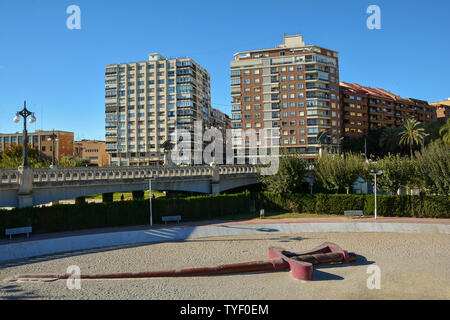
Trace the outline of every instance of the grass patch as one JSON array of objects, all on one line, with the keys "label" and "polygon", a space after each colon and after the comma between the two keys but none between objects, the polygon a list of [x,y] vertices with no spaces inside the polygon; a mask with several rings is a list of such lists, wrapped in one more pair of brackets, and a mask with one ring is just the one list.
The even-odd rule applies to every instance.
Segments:
[{"label": "grass patch", "polygon": [[[121,200],[121,196],[123,195],[124,196],[124,200],[132,200],[132,192],[125,192],[123,193],[114,193],[113,196],[113,200],[118,201],[116,200]],[[159,191],[153,190],[151,194],[159,197],[160,196],[165,196],[165,192],[163,191]],[[87,199],[102,199],[102,194],[98,194],[94,195],[86,196]],[[144,199],[149,199],[150,195],[150,193],[148,190],[144,192]]]}]

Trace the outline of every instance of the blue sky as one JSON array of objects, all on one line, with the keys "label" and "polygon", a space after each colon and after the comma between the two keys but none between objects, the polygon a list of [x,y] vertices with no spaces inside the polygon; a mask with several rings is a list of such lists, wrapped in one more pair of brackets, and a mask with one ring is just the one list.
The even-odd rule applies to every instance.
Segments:
[{"label": "blue sky", "polygon": [[[306,44],[315,44],[340,52],[340,80],[386,89],[402,96],[435,101],[450,97],[450,37],[450,0],[413,1],[395,0],[331,0],[311,1],[295,0],[275,1],[253,0],[198,0],[168,1],[138,0],[116,1],[107,0],[28,0],[0,0],[0,133],[21,131],[23,125],[13,123],[14,114],[22,107],[24,99],[39,120],[29,128],[49,130],[54,129],[73,131],[76,139],[104,139],[104,68],[107,64],[147,60],[148,53],[159,52],[167,57],[192,57],[211,74],[211,92],[213,106],[230,113],[229,65],[235,52],[273,47],[282,42],[283,33],[291,34],[302,33]],[[366,8],[373,3],[381,8],[382,30],[368,30]],[[81,8],[81,30],[68,30],[66,8],[73,3]]]}]

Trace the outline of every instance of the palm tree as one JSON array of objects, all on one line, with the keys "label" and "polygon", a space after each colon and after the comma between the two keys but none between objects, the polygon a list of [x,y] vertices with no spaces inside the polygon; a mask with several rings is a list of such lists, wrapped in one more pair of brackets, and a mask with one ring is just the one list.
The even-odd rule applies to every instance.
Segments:
[{"label": "palm tree", "polygon": [[414,119],[408,119],[404,122],[403,129],[399,134],[401,137],[400,144],[405,145],[409,145],[411,158],[414,156],[412,151],[414,145],[418,145],[423,146],[425,137],[428,136],[423,127],[421,127],[421,123]]},{"label": "palm tree", "polygon": [[379,147],[385,152],[383,153],[387,153],[389,152],[393,154],[395,153],[399,143],[399,129],[401,128],[396,128],[384,127],[383,130],[379,139]]},{"label": "palm tree", "polygon": [[450,117],[445,124],[439,129],[439,133],[442,138],[443,142],[446,144],[450,144]]}]

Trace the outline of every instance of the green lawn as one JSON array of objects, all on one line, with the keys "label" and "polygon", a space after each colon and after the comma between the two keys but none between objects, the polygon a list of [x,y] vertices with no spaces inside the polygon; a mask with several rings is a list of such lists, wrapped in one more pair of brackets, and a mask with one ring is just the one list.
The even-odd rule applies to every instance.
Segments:
[{"label": "green lawn", "polygon": [[[130,192],[126,192],[122,193],[114,193],[113,198],[115,200],[120,200],[123,193],[124,199],[125,200],[132,200],[132,193]],[[159,196],[165,196],[165,192],[161,191],[152,190],[152,195]],[[95,199],[100,199],[102,198],[102,194],[98,194],[96,195],[86,196],[86,198]],[[145,191],[144,193],[144,197],[145,199],[149,199],[149,195],[150,195],[149,191]]]}]

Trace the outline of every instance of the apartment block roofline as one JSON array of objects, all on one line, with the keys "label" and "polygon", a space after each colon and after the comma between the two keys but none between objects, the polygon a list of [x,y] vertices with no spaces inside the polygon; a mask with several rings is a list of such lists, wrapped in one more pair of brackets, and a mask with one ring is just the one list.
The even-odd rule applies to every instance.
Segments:
[{"label": "apartment block roofline", "polygon": [[[38,129],[38,130],[28,132],[28,135],[37,134],[50,134],[54,132],[57,133],[71,134],[75,133],[71,131],[55,130],[42,130]],[[8,135],[23,134],[23,132],[16,132],[12,133],[0,133],[0,135]]]},{"label": "apartment block roofline", "polygon": [[89,139],[82,139],[80,140],[73,141],[75,142],[73,143],[78,142],[105,142],[105,140]]},{"label": "apartment block roofline", "polygon": [[256,50],[250,50],[246,51],[238,52],[233,55],[235,58],[239,55],[253,53],[272,51],[276,51],[282,49],[291,49],[302,48],[314,48],[312,47],[318,48],[336,53],[340,53],[337,51],[328,49],[320,46],[314,45],[306,45],[303,41],[303,37],[301,33],[297,34],[299,35],[290,35],[284,34],[284,43],[282,44],[277,45],[277,47],[273,48],[264,49]]},{"label": "apartment block roofline", "polygon": [[[159,53],[152,53],[148,54],[149,58],[151,55],[158,55],[162,58],[168,60],[174,60],[174,59],[178,60],[189,59],[195,61],[194,59],[188,56],[176,57],[170,57],[168,58],[164,56]],[[129,64],[142,63],[150,61],[154,61],[152,60],[149,59],[141,61],[127,62],[111,63],[105,66],[107,67],[111,67],[119,65],[125,65]]]},{"label": "apartment block roofline", "polygon": [[400,102],[408,102],[428,104],[431,105],[427,101],[419,99],[413,98],[402,98],[401,96],[394,94],[389,91],[383,89],[364,86],[354,83],[347,83],[341,81],[340,86],[350,90],[357,94],[369,95],[384,99],[388,99]]}]

